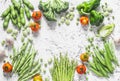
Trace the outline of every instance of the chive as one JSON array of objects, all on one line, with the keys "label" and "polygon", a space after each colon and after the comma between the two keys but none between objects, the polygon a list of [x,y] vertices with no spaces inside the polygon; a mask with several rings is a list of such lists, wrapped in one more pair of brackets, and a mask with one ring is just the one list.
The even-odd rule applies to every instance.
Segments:
[{"label": "chive", "polygon": [[76,22],[77,27],[79,24],[79,22]]},{"label": "chive", "polygon": [[58,26],[61,26],[61,23],[59,21]]},{"label": "chive", "polygon": [[113,15],[112,17],[113,21],[115,18]]},{"label": "chive", "polygon": [[78,17],[77,19],[78,23],[80,19]]},{"label": "chive", "polygon": [[65,19],[64,17],[61,17],[61,23],[64,23]]},{"label": "chive", "polygon": [[47,64],[44,64],[45,67],[47,67]]},{"label": "chive", "polygon": [[25,31],[23,31],[23,36],[26,37],[27,37],[27,32]]}]

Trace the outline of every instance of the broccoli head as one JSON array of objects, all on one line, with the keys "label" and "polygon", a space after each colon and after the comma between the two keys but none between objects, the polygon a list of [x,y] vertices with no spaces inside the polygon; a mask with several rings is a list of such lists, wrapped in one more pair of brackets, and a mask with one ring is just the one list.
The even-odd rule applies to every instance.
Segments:
[{"label": "broccoli head", "polygon": [[47,20],[52,21],[56,21],[55,13],[52,9],[52,7],[51,9],[50,7],[48,11],[43,13]]}]

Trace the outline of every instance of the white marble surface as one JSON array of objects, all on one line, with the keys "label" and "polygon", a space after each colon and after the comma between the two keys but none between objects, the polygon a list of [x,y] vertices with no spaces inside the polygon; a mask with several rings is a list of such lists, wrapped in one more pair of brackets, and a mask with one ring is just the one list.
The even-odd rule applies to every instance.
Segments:
[{"label": "white marble surface", "polygon": [[[39,31],[39,35],[36,37],[35,37],[31,34],[32,39],[33,37],[33,42],[35,47],[38,51],[38,55],[37,58],[42,58],[44,59],[44,63],[46,63],[48,59],[52,58],[54,54],[55,55],[59,55],[60,52],[64,53],[68,52],[69,56],[72,58],[76,59],[80,64],[79,55],[83,52],[85,52],[84,46],[87,44],[87,40],[86,42],[88,36],[94,36],[94,33],[89,31],[84,30],[81,25],[77,26],[76,25],[76,18],[79,17],[77,10],[75,12],[75,17],[73,21],[72,20],[70,26],[62,25],[60,27],[56,25],[53,23],[49,25],[50,22],[48,22],[43,18],[42,17],[41,24],[41,30]],[[101,0],[101,4],[104,4],[104,2],[107,2],[109,7],[113,8],[113,12],[114,13],[110,14],[115,16],[115,20],[113,21],[107,21],[107,19],[106,18],[104,22],[105,24],[109,23],[114,22],[116,25],[115,29],[113,33],[113,36],[120,35],[120,0]],[[120,68],[117,67],[115,73],[108,79],[96,77],[94,74],[90,73],[91,74],[86,76],[88,76],[88,81],[120,81],[120,80],[118,80],[120,77]],[[17,76],[15,75],[12,77],[8,79],[5,79],[7,78],[3,76],[2,68],[2,61],[0,64],[0,81],[17,81]],[[7,33],[3,31],[2,25],[3,21],[1,19],[0,21],[0,42],[6,38],[6,37],[11,37]],[[3,12],[11,3],[10,0],[8,0],[6,1],[8,2],[4,3],[5,0],[1,0],[2,2],[0,2],[0,16],[2,11]],[[71,6],[75,6],[80,3],[84,1],[85,0],[69,0]],[[34,4],[35,10],[39,10],[38,9],[39,0],[28,0]],[[15,46],[18,47],[21,45],[20,38],[20,33],[17,38],[17,41],[15,41]],[[78,77],[77,73],[75,73],[75,80],[73,81],[85,81],[84,78],[82,78],[78,79]],[[47,73],[45,74],[41,73],[44,79],[46,77],[50,77],[50,75],[47,67]],[[119,50],[117,47],[116,54],[119,60],[120,57]],[[6,50],[6,54],[8,55],[10,54],[10,50],[8,53]],[[10,23],[9,27],[13,27],[14,26]],[[6,49],[4,48],[3,48],[0,44],[0,49]],[[84,75],[80,75],[82,76],[78,76],[80,77],[84,77]],[[98,41],[97,39],[96,41]],[[50,81],[52,81],[51,79]]]}]

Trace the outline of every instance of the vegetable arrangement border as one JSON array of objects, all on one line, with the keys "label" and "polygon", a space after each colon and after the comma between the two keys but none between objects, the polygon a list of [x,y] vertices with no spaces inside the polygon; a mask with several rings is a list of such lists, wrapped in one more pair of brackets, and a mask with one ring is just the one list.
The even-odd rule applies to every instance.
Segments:
[{"label": "vegetable arrangement border", "polygon": [[[27,27],[30,27],[32,32],[37,33],[38,33],[39,29],[41,28],[40,23],[42,15],[49,21],[53,21],[57,22],[57,17],[59,14],[68,12],[70,3],[62,0],[47,0],[46,2],[42,2],[42,0],[40,0],[38,8],[41,10],[36,11],[32,11],[34,10],[34,6],[27,0],[19,0],[19,3],[15,0],[11,0],[12,4],[3,12],[1,16],[4,21],[3,24],[3,28],[8,31],[6,32],[8,33],[12,33],[13,36],[16,40],[15,34],[17,35],[19,30],[13,31],[14,30],[8,28],[10,20],[11,20],[13,25],[20,29],[23,27],[22,33],[23,31],[23,37],[21,38],[21,42],[23,43],[19,50],[18,50],[14,47],[14,43],[12,40],[8,39],[6,41],[2,41],[2,43],[3,47],[6,43],[6,46],[12,47],[13,51],[13,52],[10,57],[11,61],[12,62],[6,62],[4,63],[2,68],[4,73],[8,74],[10,73],[14,73],[18,75],[18,81],[28,81],[28,80],[33,78],[33,81],[43,81],[41,74],[41,64],[43,60],[41,59],[35,61],[35,57],[37,52],[33,46],[32,43],[32,39],[28,39],[26,43],[25,38],[26,37],[30,34],[30,32]],[[49,61],[48,60],[48,65],[53,64],[51,70],[50,68],[50,73],[53,81],[73,81],[74,77],[75,71],[80,75],[87,74],[89,70],[99,77],[103,77],[109,78],[111,73],[112,75],[115,69],[115,66],[119,66],[119,64],[117,58],[115,54],[115,50],[113,41],[109,40],[110,41],[106,41],[109,36],[113,31],[115,27],[115,24],[113,23],[102,26],[103,22],[104,24],[104,19],[109,15],[108,12],[112,12],[112,10],[110,9],[106,9],[102,6],[103,10],[107,11],[106,12],[105,14],[97,10],[97,8],[101,6],[100,5],[101,0],[88,0],[90,1],[85,1],[80,4],[79,4],[76,8],[79,13],[80,17],[76,20],[80,22],[76,24],[78,25],[79,23],[83,26],[92,26],[99,27],[98,32],[98,37],[102,39],[103,39],[103,48],[97,48],[99,47],[94,44],[94,38],[88,38],[88,42],[91,44],[86,47],[86,52],[80,54],[79,59],[80,57],[81,64],[79,64],[74,60],[70,60],[67,54],[63,56],[60,52],[60,58],[54,57],[54,59]],[[70,13],[66,13],[68,14],[64,17],[61,17],[61,22],[65,21],[66,25],[70,24],[69,20],[73,20],[74,14],[73,12],[75,8],[71,8]],[[33,21],[27,26],[26,25],[26,21],[24,13],[29,21],[32,17]],[[4,50],[3,52],[2,50],[1,55],[2,57],[6,57]],[[29,9],[33,12],[31,16]],[[47,79],[46,77],[45,81],[49,81],[48,77]],[[47,63],[43,66],[47,67]],[[88,59],[92,57],[92,60]],[[42,72],[46,73],[46,70]],[[60,25],[62,23],[59,23],[59,27]]]}]

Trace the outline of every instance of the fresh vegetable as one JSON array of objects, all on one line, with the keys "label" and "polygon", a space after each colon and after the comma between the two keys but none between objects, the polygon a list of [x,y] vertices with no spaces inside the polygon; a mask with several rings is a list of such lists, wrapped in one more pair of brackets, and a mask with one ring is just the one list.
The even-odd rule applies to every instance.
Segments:
[{"label": "fresh vegetable", "polygon": [[98,32],[99,35],[104,38],[110,35],[114,29],[115,25],[114,23],[110,24],[109,24],[100,28],[100,30]]},{"label": "fresh vegetable", "polygon": [[81,16],[80,19],[80,23],[83,25],[88,25],[89,21],[89,18],[86,16]]},{"label": "fresh vegetable", "polygon": [[33,77],[33,81],[42,81],[42,78],[40,74],[38,74]]},{"label": "fresh vegetable", "polygon": [[28,1],[30,0],[23,0],[23,2],[29,9],[34,10],[34,6]]},{"label": "fresh vegetable", "polygon": [[31,41],[26,41],[28,42],[24,42],[20,49],[21,50],[16,50],[16,48],[13,48],[13,54],[11,58],[13,67],[13,73],[17,73],[18,75],[18,81],[28,81],[26,80],[30,79],[35,76],[35,75],[40,73],[40,70],[41,66],[39,62],[39,60],[35,61],[35,58],[37,51],[35,50],[30,42]]},{"label": "fresh vegetable", "polygon": [[51,70],[50,71],[52,78],[53,81],[72,81],[74,76],[75,68],[77,64],[74,60],[69,60],[68,56],[67,55],[67,54],[63,56],[63,55],[60,54],[60,59],[59,59],[55,57],[54,58],[53,66]]},{"label": "fresh vegetable", "polygon": [[89,57],[90,56],[86,53],[82,53],[80,56],[81,61],[84,62],[88,61]]},{"label": "fresh vegetable", "polygon": [[90,24],[93,25],[99,26],[103,21],[104,19],[104,17],[100,12],[93,10],[90,12]]},{"label": "fresh vegetable", "polygon": [[40,8],[43,12],[44,17],[45,16],[47,20],[52,21],[56,21],[56,17],[55,14],[60,14],[61,12],[65,12],[69,7],[69,3],[61,0],[49,0],[46,2],[42,2],[42,0],[40,0],[39,6],[39,10]]},{"label": "fresh vegetable", "polygon": [[4,66],[2,67],[4,72],[8,73],[12,72],[13,66],[8,62],[2,65]]},{"label": "fresh vegetable", "polygon": [[89,0],[91,1],[87,1],[82,3],[77,6],[77,9],[80,14],[83,15],[90,13],[91,11],[97,8],[100,4],[100,1],[102,0]]},{"label": "fresh vegetable", "polygon": [[106,41],[102,44],[104,45],[102,49],[97,47],[97,46],[94,45],[93,48],[94,54],[92,55],[93,59],[93,60],[89,62],[89,66],[90,65],[88,68],[98,76],[101,77],[109,77],[112,72],[113,74],[113,72],[115,69],[116,65],[120,65],[118,63],[118,61],[115,55],[115,51],[114,47],[113,42],[109,40],[110,41]]},{"label": "fresh vegetable", "polygon": [[12,4],[13,5],[11,5],[3,12],[1,16],[4,21],[3,24],[3,28],[6,29],[7,29],[8,25],[9,25],[9,21],[11,20],[13,24],[17,27],[19,28],[17,29],[22,29],[20,28],[26,24],[26,22],[24,14],[25,12],[28,19],[29,21],[31,18],[30,10],[33,10],[34,8],[32,4],[27,0],[18,0],[20,1],[15,0],[11,0]]},{"label": "fresh vegetable", "polygon": [[42,15],[41,11],[35,11],[32,13],[32,17],[34,20],[38,20],[37,21],[41,19]]},{"label": "fresh vegetable", "polygon": [[33,32],[36,32],[40,29],[40,25],[39,24],[34,22],[35,23],[30,23],[30,27]]},{"label": "fresh vegetable", "polygon": [[80,74],[85,74],[86,72],[86,66],[84,65],[78,65],[76,68],[77,73]]},{"label": "fresh vegetable", "polygon": [[10,7],[9,7],[2,13],[1,17],[4,18],[8,15],[10,11]]}]

